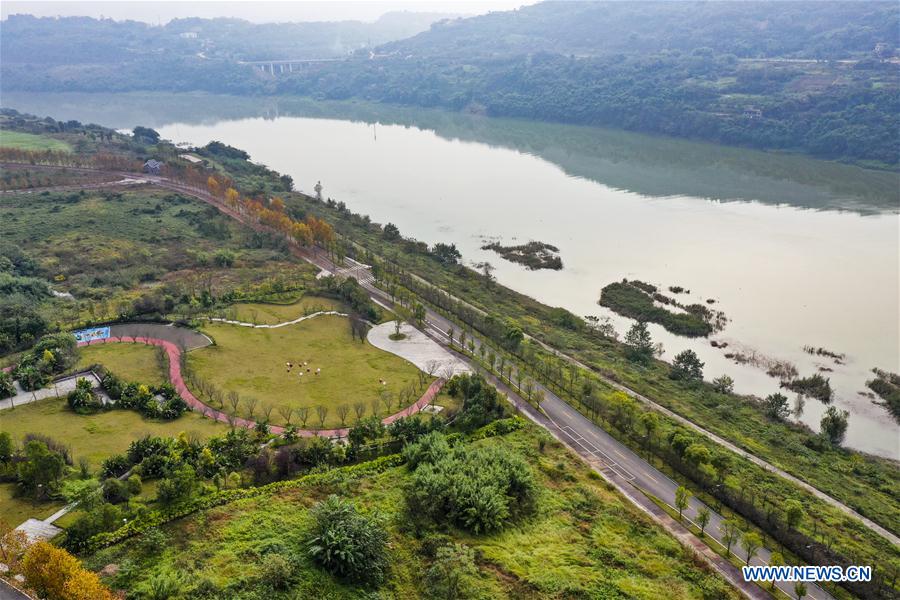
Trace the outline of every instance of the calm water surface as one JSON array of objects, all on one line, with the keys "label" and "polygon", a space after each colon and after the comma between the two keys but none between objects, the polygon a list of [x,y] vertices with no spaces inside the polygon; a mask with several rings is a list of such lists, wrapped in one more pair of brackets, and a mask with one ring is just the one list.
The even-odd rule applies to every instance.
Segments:
[{"label": "calm water surface", "polygon": [[[900,459],[900,429],[883,409],[861,395],[872,367],[900,371],[900,234],[898,176],[804,159],[588,128],[480,118],[429,111],[348,104],[319,104],[297,99],[242,99],[201,95],[94,95],[4,94],[3,105],[34,113],[125,128],[141,125],[156,127],[166,139],[200,145],[216,139],[248,151],[254,160],[292,176],[298,189],[309,190],[321,179],[325,193],[379,222],[394,222],[403,234],[429,242],[456,242],[467,262],[491,261],[500,282],[549,304],[563,306],[580,315],[609,316],[621,334],[631,323],[596,305],[603,285],[625,277],[691,289],[690,301],[714,300],[730,319],[726,329],[710,338],[729,343],[729,347],[794,362],[804,376],[826,367],[836,392],[836,405],[851,412],[847,444],[871,452]],[[685,348],[693,348],[704,362],[708,379],[724,373],[734,377],[738,391],[763,396],[778,390],[778,382],[756,367],[736,365],[705,339],[683,339],[651,325],[654,340],[663,343],[668,360]],[[540,240],[559,246],[565,269],[559,272],[532,272],[479,249],[486,237],[507,243]],[[808,398],[798,418],[816,430],[825,406]],[[803,353],[804,344],[847,354],[845,365]]]}]

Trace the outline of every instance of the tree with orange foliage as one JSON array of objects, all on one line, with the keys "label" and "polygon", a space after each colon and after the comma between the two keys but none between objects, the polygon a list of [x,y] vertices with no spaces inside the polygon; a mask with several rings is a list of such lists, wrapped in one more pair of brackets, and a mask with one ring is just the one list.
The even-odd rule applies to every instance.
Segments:
[{"label": "tree with orange foliage", "polygon": [[231,187],[228,187],[225,192],[225,199],[228,206],[234,208],[238,206],[240,195],[238,191]]},{"label": "tree with orange foliage", "polygon": [[105,587],[96,573],[81,568],[68,579],[64,586],[64,600],[114,600],[113,594]]},{"label": "tree with orange foliage", "polygon": [[271,209],[280,212],[284,212],[285,208],[285,204],[282,198],[276,196],[276,197],[272,198],[270,203]]},{"label": "tree with orange foliage", "polygon": [[291,235],[295,240],[298,243],[302,246],[308,246],[313,243],[312,233],[308,225],[302,222],[295,222],[292,227]]},{"label": "tree with orange foliage", "polygon": [[220,191],[220,187],[219,183],[216,178],[211,175],[207,179],[207,188],[209,193],[214,196],[218,196]]},{"label": "tree with orange foliage", "polygon": [[18,564],[28,545],[28,540],[26,535],[23,531],[14,529],[5,521],[0,520],[0,561],[9,566],[11,571],[18,571]]},{"label": "tree with orange foliage", "polygon": [[23,561],[23,572],[27,585],[47,600],[113,600],[114,596],[102,584],[97,575],[84,569],[76,558],[63,549],[56,547],[45,541],[40,541],[29,547]]}]

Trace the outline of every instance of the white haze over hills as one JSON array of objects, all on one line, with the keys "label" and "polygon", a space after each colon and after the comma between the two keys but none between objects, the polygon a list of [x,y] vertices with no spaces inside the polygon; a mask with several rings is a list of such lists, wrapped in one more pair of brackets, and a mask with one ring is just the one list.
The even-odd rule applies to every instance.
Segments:
[{"label": "white haze over hills", "polygon": [[152,24],[164,24],[174,19],[191,17],[208,18],[224,17],[241,19],[255,23],[266,23],[355,20],[372,22],[377,20],[386,13],[403,11],[470,16],[496,11],[510,10],[533,3],[537,0],[480,0],[458,1],[435,0],[351,1],[312,1],[308,2],[246,1],[227,2],[215,1],[134,1],[112,2],[90,1],[18,1],[3,1],[0,5],[0,15],[4,19],[13,14],[31,14],[38,17],[77,16],[141,21]]}]

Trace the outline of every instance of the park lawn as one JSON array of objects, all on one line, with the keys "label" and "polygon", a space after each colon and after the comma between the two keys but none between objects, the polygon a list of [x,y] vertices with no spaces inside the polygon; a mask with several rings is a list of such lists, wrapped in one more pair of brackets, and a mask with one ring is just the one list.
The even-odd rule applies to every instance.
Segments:
[{"label": "park lawn", "polygon": [[[155,556],[149,556],[140,536],[86,557],[86,565],[96,571],[111,563],[131,565],[105,581],[113,587],[134,590],[158,573],[171,570],[184,574],[181,592],[186,596],[201,583],[217,597],[255,598],[266,589],[259,581],[268,551],[296,557],[295,582],[285,591],[265,591],[272,598],[429,598],[423,575],[430,565],[421,538],[416,538],[405,514],[404,488],[410,481],[409,471],[402,465],[373,476],[341,484],[297,488],[216,507],[170,523],[161,528],[166,539]],[[733,600],[740,596],[701,565],[675,540],[613,490],[575,456],[550,439],[541,453],[537,440],[545,434],[529,423],[523,430],[476,443],[504,446],[522,454],[531,466],[540,489],[537,512],[495,534],[472,535],[450,526],[441,532],[448,541],[465,544],[474,550],[478,569],[475,598],[633,598],[638,600],[711,598]],[[311,523],[309,508],[330,493],[344,494],[365,513],[383,515],[390,537],[390,570],[386,582],[377,590],[356,586],[334,578],[311,562],[303,539]]]},{"label": "park lawn", "polygon": [[98,363],[108,370],[126,381],[140,383],[148,385],[160,385],[168,381],[167,373],[160,369],[157,359],[157,347],[140,344],[128,344],[121,343],[89,346],[80,348],[79,359],[74,370],[80,371]]},{"label": "park lawn", "polygon": [[72,148],[68,143],[46,136],[0,129],[0,147],[4,147],[15,148],[25,150],[47,150],[71,152]]},{"label": "park lawn", "polygon": [[108,456],[126,451],[132,441],[148,435],[171,437],[183,432],[205,438],[227,431],[227,425],[203,417],[196,413],[188,412],[177,420],[168,422],[147,420],[135,411],[115,409],[91,415],[78,415],[69,410],[65,400],[53,398],[32,403],[0,412],[0,431],[9,432],[16,443],[21,443],[22,438],[28,433],[42,433],[68,446],[76,465],[81,457],[85,457],[95,469]]},{"label": "park lawn", "polygon": [[333,311],[346,312],[346,307],[339,301],[332,299],[314,296],[305,296],[295,302],[287,304],[263,303],[240,303],[233,306],[234,316],[229,319],[258,324],[276,324],[293,320],[305,315],[320,311]]},{"label": "park lawn", "polygon": [[[371,401],[378,399],[383,388],[394,398],[389,411],[382,406],[379,414],[383,416],[397,411],[396,399],[403,389],[414,383],[418,386],[418,369],[406,360],[351,338],[348,320],[344,317],[327,315],[276,329],[259,329],[212,322],[203,328],[216,344],[188,353],[188,364],[195,374],[223,392],[237,392],[241,399],[237,415],[251,418],[246,401],[250,397],[259,401],[252,418],[262,418],[262,407],[267,404],[276,407],[311,408],[307,427],[320,426],[314,407],[323,406],[329,408],[324,427],[337,427],[342,424],[335,408],[343,404],[365,403],[367,415],[372,413]],[[299,376],[297,366],[288,374],[285,364],[288,360],[295,364],[308,361],[310,371]],[[270,424],[280,425],[286,422],[276,409],[270,416]],[[425,389],[417,387],[413,399],[418,398]],[[227,400],[222,408],[227,412],[233,412]],[[380,378],[388,382],[386,386],[379,384]],[[316,368],[321,368],[321,374],[315,375]]]},{"label": "park lawn", "polygon": [[15,527],[29,518],[38,518],[43,519],[48,517],[63,506],[63,502],[44,502],[34,505],[27,499],[15,496],[16,484],[11,482],[9,483],[0,483],[0,521]]}]

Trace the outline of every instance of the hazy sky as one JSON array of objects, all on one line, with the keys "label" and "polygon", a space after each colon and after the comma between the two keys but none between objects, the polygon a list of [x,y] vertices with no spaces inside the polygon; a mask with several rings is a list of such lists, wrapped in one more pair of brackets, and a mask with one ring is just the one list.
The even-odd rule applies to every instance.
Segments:
[{"label": "hazy sky", "polygon": [[0,16],[5,19],[9,14],[25,13],[40,16],[86,16],[138,20],[154,24],[165,23],[174,18],[193,17],[235,17],[258,23],[265,22],[356,20],[373,21],[386,12],[402,11],[453,13],[470,15],[500,10],[508,10],[533,3],[537,0],[427,0],[283,1],[181,1],[175,0],[137,1],[46,1],[4,0],[0,5]]}]

